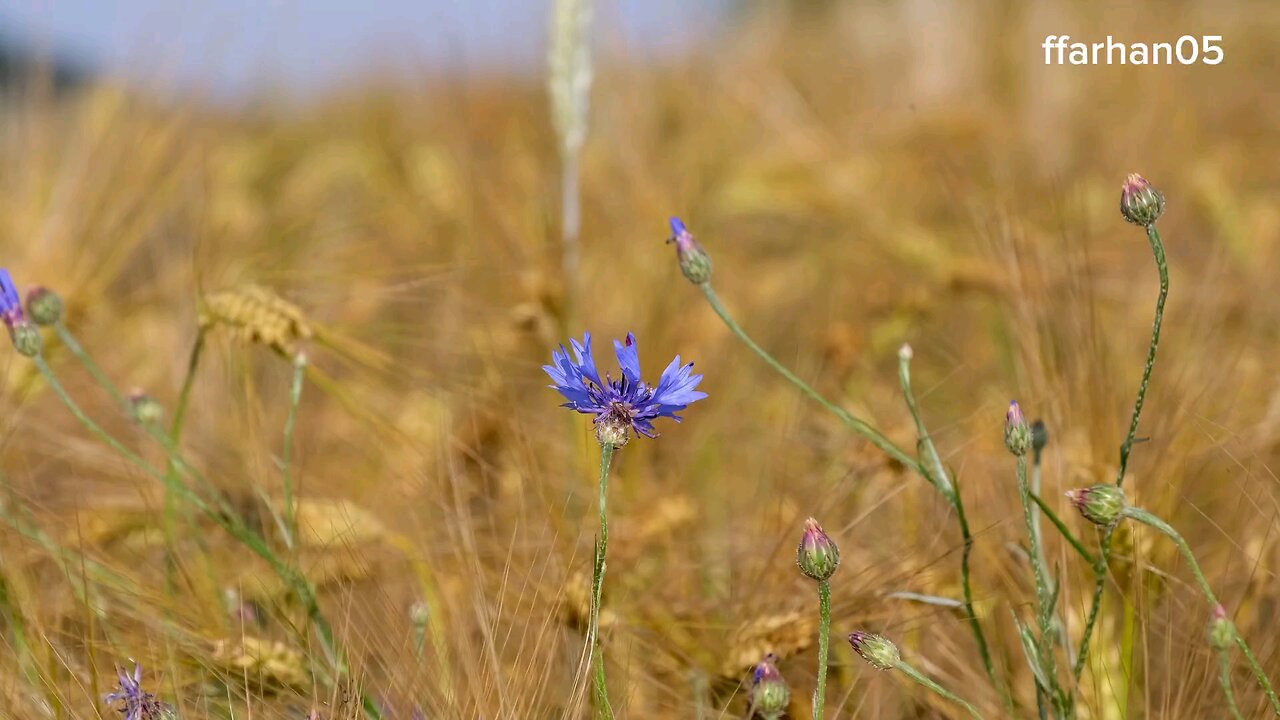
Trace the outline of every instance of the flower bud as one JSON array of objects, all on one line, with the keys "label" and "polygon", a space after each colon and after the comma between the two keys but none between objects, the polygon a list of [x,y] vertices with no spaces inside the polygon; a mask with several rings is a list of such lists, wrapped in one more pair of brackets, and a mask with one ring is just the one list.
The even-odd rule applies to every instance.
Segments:
[{"label": "flower bud", "polygon": [[22,320],[9,328],[12,341],[18,352],[27,357],[34,357],[40,354],[42,350],[42,337],[38,328],[28,321]]},{"label": "flower bud", "polygon": [[135,388],[129,395],[130,411],[134,420],[144,427],[158,424],[163,420],[164,410],[161,404],[142,390]]},{"label": "flower bud", "polygon": [[805,522],[804,532],[797,550],[797,564],[804,575],[821,582],[828,580],[839,566],[840,554],[836,544],[814,518],[808,518]]},{"label": "flower bud", "polygon": [[1038,419],[1031,423],[1032,443],[1032,449],[1037,457],[1043,452],[1049,441],[1049,433],[1045,424],[1042,420]]},{"label": "flower bud", "polygon": [[895,644],[880,635],[856,630],[847,637],[856,653],[878,670],[887,670],[896,667],[900,660],[899,652]]},{"label": "flower bud", "polygon": [[1031,427],[1027,423],[1020,407],[1016,401],[1011,401],[1006,417],[1005,434],[1005,444],[1011,453],[1017,456],[1023,456],[1032,448],[1033,440]]},{"label": "flower bud", "polygon": [[1147,227],[1155,223],[1164,211],[1165,203],[1164,196],[1139,175],[1135,173],[1129,175],[1123,184],[1120,207],[1122,214],[1127,221],[1143,227]]},{"label": "flower bud", "polygon": [[1088,488],[1069,490],[1066,495],[1084,517],[1091,522],[1104,527],[1113,525],[1121,519],[1126,506],[1126,500],[1122,489],[1117,486],[1109,484],[1099,484]]},{"label": "flower bud", "polygon": [[62,298],[55,292],[45,287],[37,287],[28,292],[26,300],[27,313],[33,322],[41,326],[52,326],[61,320],[64,310],[64,304]]},{"label": "flower bud", "polygon": [[668,239],[668,243],[674,242],[676,246],[677,257],[680,268],[685,277],[693,283],[700,285],[710,280],[712,268],[712,262],[709,256],[700,246],[679,218],[673,217],[669,220],[673,236]]},{"label": "flower bud", "polygon": [[1226,609],[1219,603],[1213,608],[1208,626],[1208,636],[1210,643],[1215,649],[1222,650],[1230,648],[1235,642],[1235,630],[1234,625],[1227,616]]},{"label": "flower bud", "polygon": [[754,712],[767,720],[775,720],[787,711],[790,703],[790,689],[776,666],[777,656],[770,652],[755,669],[750,696],[750,705]]}]

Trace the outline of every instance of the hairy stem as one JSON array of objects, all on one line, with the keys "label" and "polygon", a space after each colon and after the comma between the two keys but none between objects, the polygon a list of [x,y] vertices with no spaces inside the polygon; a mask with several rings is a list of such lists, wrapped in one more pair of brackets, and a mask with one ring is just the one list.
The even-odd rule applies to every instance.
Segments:
[{"label": "hairy stem", "polygon": [[[1141,508],[1131,506],[1124,509],[1124,516],[1130,518],[1154,528],[1167,536],[1175,543],[1191,569],[1197,583],[1212,607],[1220,604],[1187,542],[1172,526],[1157,516]],[[1235,631],[1235,641],[1250,662],[1255,675],[1275,710],[1276,714],[1280,716],[1280,701],[1266,673],[1241,635]]]},{"label": "hairy stem", "polygon": [[122,409],[125,405],[126,401],[123,395],[116,386],[106,375],[69,330],[61,319],[60,320],[54,324],[55,331],[63,345],[81,362],[95,380]]},{"label": "hairy stem", "polygon": [[732,317],[719,300],[710,283],[706,282],[699,286],[712,308],[731,331],[772,368],[813,400],[834,414],[856,433],[905,466],[914,469],[929,481],[934,482],[924,464],[909,455],[871,425],[831,402],[780,363],[754,341]]},{"label": "hairy stem", "polygon": [[961,531],[963,544],[961,563],[962,585],[965,612],[987,675],[993,687],[1003,689],[1003,684],[998,682],[994,666],[986,639],[973,606],[970,565],[973,541],[958,486],[951,481],[944,465],[919,411],[912,387],[910,371],[911,352],[905,351],[899,353],[899,378],[905,399],[916,426],[920,451],[928,460],[932,471],[924,475],[943,495],[956,511]]},{"label": "hairy stem", "polygon": [[829,636],[831,616],[831,594],[829,582],[823,579],[818,585],[820,619],[819,630],[818,666],[817,682],[813,702],[813,720],[822,720],[824,713],[829,644]]},{"label": "hairy stem", "polygon": [[943,687],[920,672],[904,660],[899,660],[894,667],[933,692],[964,707],[972,717],[978,720],[983,720],[983,716],[969,703]]},{"label": "hairy stem", "polygon": [[1040,560],[1043,556],[1039,534],[1035,531],[1034,506],[1028,480],[1028,464],[1025,454],[1017,456],[1016,470],[1018,485],[1030,547],[1030,557],[1036,589],[1037,603],[1037,620],[1039,632],[1035,645],[1036,657],[1034,661],[1040,664],[1044,676],[1051,686],[1044,689],[1054,704],[1056,717],[1062,717],[1066,714],[1060,690],[1057,686],[1056,654],[1054,650],[1052,638],[1054,633],[1052,615],[1054,601],[1047,574],[1047,570]]},{"label": "hairy stem", "polygon": [[[1135,442],[1141,414],[1157,354],[1169,286],[1168,266],[1164,246],[1159,232],[1154,223],[1145,228],[1149,244],[1152,250],[1159,277],[1159,292],[1155,307],[1151,337],[1142,376],[1134,405],[1128,432],[1120,448],[1120,460],[1116,480],[1117,487],[1123,485],[1132,448]],[[1078,677],[1087,658],[1087,649],[1100,607],[1105,583],[1114,528],[1110,528],[1104,535],[1101,542],[1099,562],[1095,565],[1095,588],[1087,621],[1076,662],[1076,673]]]},{"label": "hairy stem", "polygon": [[599,622],[601,609],[602,589],[605,572],[608,540],[607,497],[608,481],[612,459],[615,449],[613,445],[605,443],[601,447],[601,456],[599,486],[599,534],[597,539],[593,574],[592,601],[588,633],[588,639],[591,649],[594,679],[595,707],[596,717],[606,720],[612,720],[614,716],[607,690],[605,660],[600,639]]},{"label": "hairy stem", "polygon": [[1231,675],[1231,665],[1229,649],[1224,648],[1218,650],[1219,664],[1219,679],[1229,711],[1234,720],[1244,720],[1237,705],[1232,686]]}]

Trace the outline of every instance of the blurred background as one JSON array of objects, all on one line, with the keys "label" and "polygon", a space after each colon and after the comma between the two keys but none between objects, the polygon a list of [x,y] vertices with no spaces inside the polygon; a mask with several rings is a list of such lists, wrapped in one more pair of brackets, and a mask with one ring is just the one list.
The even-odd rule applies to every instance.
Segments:
[{"label": "blurred background", "polygon": [[[223,495],[318,587],[322,607],[350,654],[347,678],[334,682],[295,595],[213,522],[193,519],[170,528],[163,485],[124,462],[77,423],[26,359],[6,350],[1,361],[0,717],[110,717],[115,664],[140,661],[146,686],[191,718],[358,718],[361,693],[398,718],[575,718],[589,715],[579,665],[590,572],[597,452],[587,418],[565,413],[540,368],[557,344],[590,329],[599,347],[634,330],[646,372],[655,375],[676,354],[697,362],[709,399],[620,452],[611,489],[611,555],[604,614],[614,704],[626,718],[744,717],[750,667],[771,650],[795,692],[790,718],[806,718],[816,665],[813,585],[793,568],[804,517],[815,515],[843,548],[835,580],[834,638],[859,628],[890,634],[916,665],[996,718],[1010,713],[985,678],[965,619],[949,607],[910,598],[958,599],[960,538],[950,505],[774,375],[728,332],[677,269],[665,221],[680,214],[714,259],[716,291],[757,340],[824,393],[912,449],[916,433],[897,386],[897,348],[909,341],[923,415],[960,484],[973,530],[976,606],[1021,717],[1033,716],[1032,682],[1011,617],[1033,604],[1012,461],[1001,442],[1010,397],[1050,427],[1043,492],[1087,543],[1094,535],[1060,498],[1066,490],[1113,478],[1149,336],[1158,279],[1144,235],[1118,215],[1119,183],[1136,170],[1163,191],[1171,287],[1165,334],[1125,490],[1185,533],[1222,601],[1273,677],[1280,673],[1280,299],[1273,290],[1280,267],[1280,5],[1265,0],[1150,2],[880,0],[876,2],[597,2],[586,34],[590,73],[556,77],[553,3],[51,2],[0,6],[0,256],[20,286],[50,285],[67,300],[67,324],[122,388],[140,387],[173,412],[197,336],[206,338],[182,446]],[[1080,718],[1223,718],[1215,657],[1203,638],[1209,610],[1174,548],[1160,535],[1121,532],[1093,649],[1080,682]],[[834,642],[828,717],[952,718],[958,711],[895,675],[874,672]],[[1084,41],[1175,42],[1182,35],[1222,35],[1220,66],[1045,66],[1042,41],[1053,33]],[[51,334],[45,337],[49,363],[88,412],[156,464],[166,459]],[[297,424],[298,544],[287,548],[275,523],[284,499],[281,458],[294,353],[311,360]],[[1090,569],[1050,533],[1068,634],[1078,638],[1093,587]],[[1265,717],[1266,701],[1242,663],[1234,682],[1245,717]]]}]

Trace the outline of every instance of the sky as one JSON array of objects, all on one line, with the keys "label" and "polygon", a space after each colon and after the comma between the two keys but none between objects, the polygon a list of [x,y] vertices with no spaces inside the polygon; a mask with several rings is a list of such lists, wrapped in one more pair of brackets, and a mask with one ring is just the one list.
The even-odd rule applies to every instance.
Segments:
[{"label": "sky", "polygon": [[[163,0],[7,0],[0,4],[0,38],[34,50],[43,57],[56,56],[160,87],[195,88],[215,96],[237,96],[265,88],[286,87],[301,94],[333,87],[371,70],[460,69],[541,70],[552,0],[376,0],[208,0],[198,3]],[[683,47],[715,25],[730,0],[595,0],[598,42],[637,58],[657,57]]]}]

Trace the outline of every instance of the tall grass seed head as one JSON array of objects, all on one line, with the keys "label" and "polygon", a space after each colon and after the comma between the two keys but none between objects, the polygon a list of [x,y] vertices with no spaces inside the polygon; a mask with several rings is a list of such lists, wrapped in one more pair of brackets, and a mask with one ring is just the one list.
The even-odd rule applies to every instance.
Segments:
[{"label": "tall grass seed head", "polygon": [[769,652],[755,668],[750,695],[750,704],[754,712],[767,719],[776,719],[787,711],[790,703],[791,691],[776,665],[778,659],[775,654]]},{"label": "tall grass seed head", "polygon": [[1122,518],[1126,505],[1126,500],[1122,489],[1112,484],[1099,484],[1086,488],[1069,490],[1066,495],[1082,516],[1094,524],[1105,527],[1112,526]]},{"label": "tall grass seed head", "polygon": [[672,235],[666,242],[675,244],[678,263],[682,272],[687,279],[696,284],[700,285],[709,281],[712,270],[712,262],[710,257],[701,247],[682,221],[676,217],[671,217],[670,224]]},{"label": "tall grass seed head", "polygon": [[1154,224],[1164,211],[1165,201],[1164,195],[1140,175],[1134,173],[1129,175],[1123,183],[1120,207],[1123,216],[1129,222],[1144,227]]},{"label": "tall grass seed head", "polygon": [[900,660],[900,655],[898,649],[894,643],[879,635],[862,631],[855,631],[848,636],[848,640],[856,653],[875,668],[881,670],[887,670],[896,667]]},{"label": "tall grass seed head", "polygon": [[51,326],[60,321],[64,312],[64,303],[62,299],[56,292],[44,287],[37,287],[28,291],[26,302],[27,313],[35,324],[42,326]]},{"label": "tall grass seed head", "polygon": [[805,521],[804,533],[797,549],[797,564],[803,574],[819,582],[828,580],[834,573],[840,563],[840,553],[837,545],[813,517]]},{"label": "tall grass seed head", "polygon": [[1228,617],[1225,608],[1219,603],[1213,608],[1208,626],[1208,638],[1214,649],[1223,650],[1230,648],[1235,642],[1235,626]]},{"label": "tall grass seed head", "polygon": [[1019,405],[1016,401],[1011,401],[1006,417],[1006,421],[1004,433],[1005,444],[1011,453],[1017,456],[1023,456],[1033,447],[1032,429],[1027,422]]},{"label": "tall grass seed head", "polygon": [[608,373],[602,379],[593,356],[591,334],[586,332],[582,341],[571,339],[572,356],[563,345],[553,352],[553,364],[542,367],[554,382],[551,386],[569,400],[561,406],[581,413],[595,415],[597,438],[602,444],[620,447],[625,444],[631,431],[650,438],[658,437],[653,423],[656,419],[664,417],[680,422],[681,418],[676,414],[707,395],[695,389],[704,376],[692,373],[693,363],[682,364],[678,354],[663,372],[656,386],[650,386],[642,380],[637,341],[634,334],[628,333],[625,342],[614,340],[615,351],[623,376],[615,381]]}]

